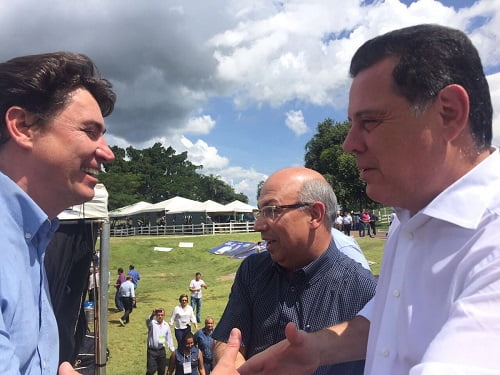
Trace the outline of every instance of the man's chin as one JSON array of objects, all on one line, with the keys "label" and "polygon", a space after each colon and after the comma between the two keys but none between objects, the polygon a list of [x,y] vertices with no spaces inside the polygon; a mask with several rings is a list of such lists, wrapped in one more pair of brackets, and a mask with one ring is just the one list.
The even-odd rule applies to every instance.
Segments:
[{"label": "man's chin", "polygon": [[92,200],[93,199],[95,195],[94,186],[90,187],[91,186],[85,186],[78,190],[74,200],[76,202],[71,204],[73,205],[77,205],[85,203]]}]

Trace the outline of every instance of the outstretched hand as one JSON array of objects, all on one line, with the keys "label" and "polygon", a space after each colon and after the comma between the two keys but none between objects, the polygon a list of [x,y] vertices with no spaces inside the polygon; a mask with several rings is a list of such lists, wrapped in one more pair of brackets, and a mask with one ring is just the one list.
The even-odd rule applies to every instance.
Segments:
[{"label": "outstretched hand", "polygon": [[242,375],[267,375],[298,375],[309,374],[315,371],[320,364],[320,356],[319,351],[315,349],[315,341],[314,336],[303,331],[297,330],[295,323],[288,323],[285,330],[286,339],[270,347],[264,351],[252,357],[243,364],[237,371]]},{"label": "outstretched hand", "polygon": [[237,328],[232,328],[229,339],[224,353],[213,370],[212,370],[211,374],[216,375],[235,375],[240,373],[236,369],[236,358],[239,352],[240,347],[242,342],[241,333]]}]

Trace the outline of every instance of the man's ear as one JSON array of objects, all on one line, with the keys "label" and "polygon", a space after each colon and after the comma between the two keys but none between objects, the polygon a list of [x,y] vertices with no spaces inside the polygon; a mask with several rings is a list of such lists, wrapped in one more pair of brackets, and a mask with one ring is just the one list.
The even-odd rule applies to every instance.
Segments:
[{"label": "man's ear", "polygon": [[315,228],[320,226],[324,224],[325,217],[326,213],[326,209],[325,205],[321,202],[320,201],[316,201],[309,206],[309,208],[311,215],[311,224]]},{"label": "man's ear", "polygon": [[5,114],[5,120],[7,131],[10,137],[10,139],[20,146],[20,147],[30,149],[32,146],[33,130],[32,125],[34,121],[34,116],[24,109],[18,106],[15,106],[8,108]]},{"label": "man's ear", "polygon": [[444,127],[443,128],[445,137],[447,141],[453,141],[468,127],[469,111],[469,106],[470,106],[468,93],[466,91],[462,86],[455,84],[451,84],[442,89],[438,95],[438,98],[440,106],[440,112]]}]

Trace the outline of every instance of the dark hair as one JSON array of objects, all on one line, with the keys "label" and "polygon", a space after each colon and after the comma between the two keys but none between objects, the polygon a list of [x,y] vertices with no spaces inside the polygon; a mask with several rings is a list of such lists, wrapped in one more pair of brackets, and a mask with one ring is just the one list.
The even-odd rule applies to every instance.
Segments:
[{"label": "dark hair", "polygon": [[117,271],[120,273],[123,273],[124,272],[123,268],[120,267],[120,269],[119,267]]},{"label": "dark hair", "polygon": [[20,106],[38,117],[37,126],[43,126],[44,121],[50,119],[65,107],[72,92],[80,87],[88,90],[97,102],[104,118],[113,111],[116,95],[111,89],[111,83],[105,79],[101,78],[95,65],[87,56],[68,52],[56,52],[50,53],[17,57],[0,64],[0,144],[6,142],[9,138],[5,122],[5,113],[11,106]]},{"label": "dark hair", "polygon": [[188,299],[189,302],[189,297],[185,294],[181,294],[179,298],[179,302],[181,302],[181,301],[184,297]]},{"label": "dark hair", "polygon": [[194,343],[194,336],[192,332],[188,331],[189,332],[185,332],[182,338],[181,343],[181,347],[185,346],[187,339],[192,338]]},{"label": "dark hair", "polygon": [[468,37],[462,31],[438,25],[424,24],[392,31],[368,41],[359,48],[352,59],[350,67],[350,74],[353,78],[360,72],[372,66],[387,57],[393,57],[398,60],[393,71],[393,76],[396,90],[411,103],[416,113],[423,111],[439,92],[443,88],[451,84],[457,84],[463,87],[468,93],[470,104],[469,119],[471,130],[476,146],[480,149],[486,149],[491,145],[492,133],[492,107],[489,89],[478,52]]}]

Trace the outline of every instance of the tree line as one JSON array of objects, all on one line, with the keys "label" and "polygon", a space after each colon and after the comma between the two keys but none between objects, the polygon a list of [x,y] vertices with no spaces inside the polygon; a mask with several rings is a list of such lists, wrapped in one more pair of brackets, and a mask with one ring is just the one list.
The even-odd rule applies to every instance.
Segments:
[{"label": "tree line", "polygon": [[248,204],[248,196],[235,192],[234,188],[222,180],[219,176],[209,175],[204,175],[199,172],[203,166],[193,164],[189,161],[187,152],[178,153],[171,147],[166,148],[160,143],[156,143],[151,147],[140,150],[130,146],[125,149],[116,146],[110,147],[115,155],[115,161],[104,166],[106,173],[100,174],[100,180],[107,188],[109,195],[108,207],[111,210],[141,201],[155,203],[178,196],[200,201],[212,200],[225,205],[237,199]]}]

